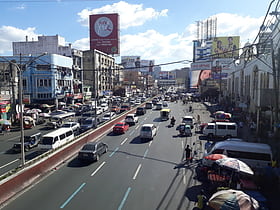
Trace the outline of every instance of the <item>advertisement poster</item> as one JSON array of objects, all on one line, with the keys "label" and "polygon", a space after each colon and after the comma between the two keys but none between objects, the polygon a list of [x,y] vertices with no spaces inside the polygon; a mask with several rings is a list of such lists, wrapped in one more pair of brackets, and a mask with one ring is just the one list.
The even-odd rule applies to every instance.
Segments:
[{"label": "advertisement poster", "polygon": [[118,55],[120,53],[119,44],[119,15],[116,13],[112,14],[104,14],[90,15],[90,49],[96,49],[108,54],[114,55]]},{"label": "advertisement poster", "polygon": [[238,58],[239,54],[239,49],[240,37],[238,36],[230,36],[226,37],[216,37],[213,39],[212,46],[212,53],[211,53],[213,58]]}]

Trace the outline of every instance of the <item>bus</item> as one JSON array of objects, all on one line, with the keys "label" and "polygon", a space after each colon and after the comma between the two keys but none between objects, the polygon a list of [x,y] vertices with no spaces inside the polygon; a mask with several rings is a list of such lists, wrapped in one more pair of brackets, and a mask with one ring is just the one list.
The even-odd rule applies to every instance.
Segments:
[{"label": "bus", "polygon": [[41,141],[39,145],[38,146],[40,150],[52,150],[62,146],[68,142],[74,139],[74,133],[72,129],[70,128],[60,128],[52,132],[48,133],[43,136]]},{"label": "bus", "polygon": [[75,117],[75,112],[68,112],[66,113],[54,115],[51,115],[50,119],[49,117],[49,122],[47,122],[46,126],[53,128],[53,129],[60,128],[63,123],[70,120],[71,118]]}]

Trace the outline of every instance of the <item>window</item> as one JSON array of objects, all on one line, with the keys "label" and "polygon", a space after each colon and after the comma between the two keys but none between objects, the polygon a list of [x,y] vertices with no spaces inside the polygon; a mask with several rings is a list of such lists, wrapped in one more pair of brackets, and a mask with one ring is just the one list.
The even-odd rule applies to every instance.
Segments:
[{"label": "window", "polygon": [[66,134],[62,134],[59,136],[61,141],[62,140],[66,137]]},{"label": "window", "polygon": [[228,125],[228,130],[235,130],[236,128],[236,126],[234,125]]},{"label": "window", "polygon": [[73,134],[72,131],[68,131],[67,133],[66,131],[66,136],[68,137],[72,135]]},{"label": "window", "polygon": [[220,129],[226,129],[226,125],[218,125],[217,128]]},{"label": "window", "polygon": [[37,70],[40,71],[46,71],[51,69],[51,67],[52,66],[48,65],[37,64],[36,67]]},{"label": "window", "polygon": [[208,124],[207,129],[214,129],[214,125],[209,125]]}]

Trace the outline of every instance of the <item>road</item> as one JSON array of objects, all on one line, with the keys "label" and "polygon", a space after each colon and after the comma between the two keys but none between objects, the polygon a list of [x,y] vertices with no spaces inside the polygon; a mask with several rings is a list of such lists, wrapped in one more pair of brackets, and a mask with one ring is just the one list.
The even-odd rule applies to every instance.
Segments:
[{"label": "road", "polygon": [[[159,118],[159,111],[149,110],[146,114],[139,117],[139,123],[131,127],[127,133],[123,135],[114,135],[110,132],[99,140],[109,144],[109,151],[101,157],[99,161],[91,164],[83,164],[78,161],[76,156],[58,168],[54,169],[53,172],[38,183],[6,205],[2,210],[31,209],[38,206],[41,210],[58,209],[119,209],[192,209],[195,203],[196,195],[199,191],[201,183],[195,179],[195,172],[196,162],[184,165],[183,162],[183,151],[187,144],[191,145],[198,153],[197,159],[202,157],[204,141],[199,139],[198,133],[190,137],[179,137],[175,127],[169,128],[169,121],[161,121]],[[157,125],[159,130],[153,141],[141,142],[138,137],[140,128],[143,123],[153,123]],[[188,113],[188,106],[177,103],[168,103],[172,113],[177,120],[176,124],[179,124],[180,118]],[[209,114],[201,103],[196,103],[191,105],[194,109],[193,117],[195,117],[199,114],[202,121],[209,121]]]}]

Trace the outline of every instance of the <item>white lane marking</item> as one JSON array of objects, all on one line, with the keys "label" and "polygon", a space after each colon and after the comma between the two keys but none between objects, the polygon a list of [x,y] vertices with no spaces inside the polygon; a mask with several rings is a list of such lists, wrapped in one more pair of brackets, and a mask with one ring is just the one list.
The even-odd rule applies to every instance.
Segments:
[{"label": "white lane marking", "polygon": [[147,117],[145,117],[144,120],[145,122],[147,119]]},{"label": "white lane marking", "polygon": [[186,171],[184,169],[183,174],[183,182],[186,186]]},{"label": "white lane marking", "polygon": [[19,161],[19,159],[16,159],[2,166],[0,166],[0,170],[1,169],[9,165],[14,163],[15,162]]},{"label": "white lane marking", "polygon": [[182,149],[184,149],[184,143],[185,142],[181,141]]},{"label": "white lane marking", "polygon": [[129,138],[125,138],[121,143],[122,146],[128,139]]},{"label": "white lane marking", "polygon": [[131,136],[134,132],[133,130],[129,135]]},{"label": "white lane marking", "polygon": [[153,141],[150,141],[150,142],[148,146],[150,147]]},{"label": "white lane marking", "polygon": [[91,175],[92,176],[94,176],[103,166],[106,162],[104,161]]},{"label": "white lane marking", "polygon": [[135,130],[139,128],[140,125],[137,125],[135,128]]},{"label": "white lane marking", "polygon": [[140,163],[133,177],[133,180],[135,180],[139,172],[142,165]]}]

